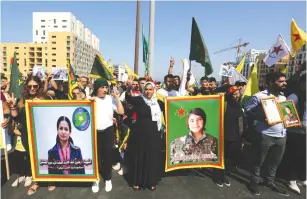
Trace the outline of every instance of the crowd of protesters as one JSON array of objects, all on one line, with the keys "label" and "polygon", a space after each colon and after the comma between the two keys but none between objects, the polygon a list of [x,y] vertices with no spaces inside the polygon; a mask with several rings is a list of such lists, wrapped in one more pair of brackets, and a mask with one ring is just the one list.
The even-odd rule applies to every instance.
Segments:
[{"label": "crowd of protesters", "polygon": [[[96,121],[99,170],[105,185],[105,192],[112,191],[112,170],[117,170],[119,175],[127,175],[131,186],[136,192],[144,187],[154,191],[162,177],[161,166],[166,163],[162,155],[165,141],[161,140],[161,116],[164,112],[164,102],[157,98],[158,94],[164,97],[190,95],[225,95],[224,134],[225,150],[224,148],[225,169],[212,169],[212,178],[215,184],[220,187],[232,185],[226,177],[226,172],[236,170],[242,160],[240,156],[243,144],[247,140],[251,143],[253,154],[249,188],[252,194],[259,195],[260,171],[266,159],[267,161],[263,184],[279,194],[288,196],[287,191],[278,186],[274,182],[277,170],[282,161],[287,171],[288,188],[297,193],[301,193],[298,185],[306,186],[306,72],[306,63],[302,64],[296,78],[287,79],[285,74],[278,72],[268,73],[265,78],[265,88],[253,95],[246,105],[242,106],[242,96],[247,82],[236,82],[234,86],[227,81],[219,85],[214,77],[201,77],[198,87],[193,87],[188,84],[190,77],[188,73],[184,93],[179,89],[181,81],[180,77],[172,74],[175,60],[171,59],[168,73],[164,78],[163,83],[146,78],[138,78],[129,77],[128,81],[113,84],[101,78],[92,81],[89,77],[77,77],[78,85],[72,89],[73,100],[95,100],[97,111]],[[9,82],[6,77],[2,77],[1,92],[1,98],[3,106],[4,120],[1,127],[5,129],[5,137],[8,151],[13,151],[10,155],[12,160],[10,164],[18,176],[11,185],[16,188],[21,184],[28,188],[28,195],[34,194],[42,184],[36,182],[32,182],[25,105],[25,100],[68,100],[69,83],[64,81],[54,81],[51,75],[47,75],[44,79],[29,74],[25,81],[25,88],[20,98],[16,99],[13,93],[9,93]],[[260,99],[270,96],[275,97],[278,101],[293,100],[302,122],[302,126],[287,128],[281,123],[273,125],[267,123]],[[92,191],[95,193],[99,191],[100,180],[92,184]],[[53,191],[56,187],[56,183],[48,182],[48,190]],[[116,128],[120,134],[115,136]]]}]

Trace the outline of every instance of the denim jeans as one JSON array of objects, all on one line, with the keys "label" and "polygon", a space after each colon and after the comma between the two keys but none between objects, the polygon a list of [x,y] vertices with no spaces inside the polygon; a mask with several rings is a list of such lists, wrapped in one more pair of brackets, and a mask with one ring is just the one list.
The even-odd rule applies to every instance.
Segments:
[{"label": "denim jeans", "polygon": [[255,154],[254,155],[254,160],[253,169],[251,173],[251,178],[255,183],[259,183],[260,179],[260,169],[262,166],[266,158],[268,158],[267,173],[265,176],[265,182],[269,184],[274,182],[276,171],[282,159],[285,150],[287,137],[273,137],[269,136],[259,133],[257,133],[257,135],[252,146],[254,150]]}]

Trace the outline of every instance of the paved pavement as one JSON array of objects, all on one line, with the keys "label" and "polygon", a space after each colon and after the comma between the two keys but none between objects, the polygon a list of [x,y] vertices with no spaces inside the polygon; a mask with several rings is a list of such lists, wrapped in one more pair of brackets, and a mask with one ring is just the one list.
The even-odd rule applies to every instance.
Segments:
[{"label": "paved pavement", "polygon": [[[140,191],[135,191],[130,188],[124,178],[115,172],[112,179],[113,185],[113,190],[109,193],[104,192],[104,184],[100,184],[100,191],[94,195],[91,190],[91,184],[87,183],[82,183],[66,184],[61,187],[57,187],[53,192],[49,192],[46,187],[40,188],[37,193],[31,196],[26,196],[27,189],[22,184],[17,188],[12,188],[11,185],[17,176],[13,175],[9,181],[5,182],[3,175],[5,172],[2,166],[2,180],[3,182],[1,190],[3,199],[22,199],[26,198],[45,199],[146,199],[152,199],[156,198],[163,199],[248,199],[252,198],[271,199],[280,199],[284,198],[295,199],[302,199],[306,198],[306,189],[301,187],[301,195],[296,194],[289,191],[290,195],[289,197],[281,196],[265,187],[260,187],[261,196],[253,196],[248,190],[246,185],[248,181],[248,172],[243,169],[239,169],[239,174],[229,174],[228,176],[231,186],[221,188],[214,184],[210,176],[210,169],[196,169],[182,170],[166,173],[162,180],[159,184],[156,191],[153,192],[148,190]],[[248,165],[249,161],[252,157],[248,154],[244,154],[243,158]],[[287,189],[286,188],[283,181],[277,178],[275,183]],[[245,167],[247,165],[244,165],[239,168]]]},{"label": "paved pavement", "polygon": [[[164,177],[157,188],[157,190],[153,192],[147,190],[135,192],[129,187],[123,177],[115,173],[112,180],[113,184],[113,190],[109,193],[105,193],[103,184],[100,185],[100,191],[94,195],[91,190],[91,184],[86,183],[84,184],[74,184],[73,187],[58,187],[52,192],[48,192],[47,188],[43,187],[36,193],[32,196],[26,196],[27,189],[22,185],[17,188],[13,188],[10,186],[16,177],[14,174],[8,182],[7,181],[1,189],[2,193],[2,198],[7,199],[21,199],[25,198],[48,199],[146,199],[144,198],[152,199],[156,198],[167,199],[243,199],[253,198],[272,199],[290,198],[293,199],[303,199],[306,194],[305,188],[301,188],[302,192],[301,196],[291,193],[289,197],[281,196],[265,187],[260,187],[261,195],[259,196],[253,196],[248,190],[245,183],[247,182],[243,175],[233,175],[232,177],[228,177],[231,183],[231,187],[225,187],[221,188],[215,185],[212,181],[206,170],[205,171],[199,170],[186,170],[178,172],[173,172],[168,174],[169,176]],[[78,186],[85,186],[83,187],[76,187]]]}]

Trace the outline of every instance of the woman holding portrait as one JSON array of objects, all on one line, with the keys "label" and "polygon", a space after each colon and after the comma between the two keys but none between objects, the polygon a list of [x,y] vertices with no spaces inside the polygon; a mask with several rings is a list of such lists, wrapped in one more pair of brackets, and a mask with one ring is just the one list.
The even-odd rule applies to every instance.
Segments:
[{"label": "woman holding portrait", "polygon": [[[21,176],[15,180],[12,185],[14,187],[18,187],[23,181],[26,188],[32,184],[32,177],[29,151],[28,136],[26,117],[25,108],[25,100],[42,100],[45,98],[43,90],[43,84],[40,78],[36,76],[29,75],[25,83],[25,88],[20,99],[16,100],[13,93],[8,97],[7,101],[10,107],[11,111],[11,115],[13,118],[13,123],[15,124],[13,127],[17,142],[16,143],[15,150],[12,155],[14,156],[14,165],[17,165],[17,173]],[[34,183],[28,190],[28,195],[35,193],[38,188],[38,184]]]}]

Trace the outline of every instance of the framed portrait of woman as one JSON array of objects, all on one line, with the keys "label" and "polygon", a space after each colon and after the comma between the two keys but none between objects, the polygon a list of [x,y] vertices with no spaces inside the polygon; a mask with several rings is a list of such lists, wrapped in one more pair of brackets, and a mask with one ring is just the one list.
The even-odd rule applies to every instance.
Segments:
[{"label": "framed portrait of woman", "polygon": [[296,126],[301,126],[301,122],[298,114],[294,104],[293,100],[286,100],[288,101],[279,102],[279,104],[283,118],[284,124],[286,128]]},{"label": "framed portrait of woman", "polygon": [[31,159],[32,176],[34,181],[85,181],[89,182],[99,180],[97,160],[97,154],[95,122],[94,114],[95,115],[94,102],[86,101],[43,100],[45,101],[26,101],[26,110],[28,134],[30,159]]},{"label": "framed portrait of woman", "polygon": [[267,122],[269,125],[273,125],[284,122],[283,121],[283,118],[280,110],[278,102],[275,98],[276,97],[270,97],[266,98],[262,98],[261,101],[262,105],[265,115]]},{"label": "framed portrait of woman", "polygon": [[170,97],[166,99],[166,144],[166,163],[165,170],[170,171],[178,169],[207,167],[224,169],[224,142],[223,137],[224,101],[224,96],[216,95],[210,95],[208,96]]}]

